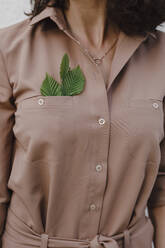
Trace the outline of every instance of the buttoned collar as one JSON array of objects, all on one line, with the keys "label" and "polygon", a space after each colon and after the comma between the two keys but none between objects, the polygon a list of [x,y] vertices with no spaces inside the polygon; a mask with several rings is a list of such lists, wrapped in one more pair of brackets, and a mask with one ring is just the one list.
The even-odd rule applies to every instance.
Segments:
[{"label": "buttoned collar", "polygon": [[[61,30],[66,30],[67,28],[66,22],[62,11],[60,8],[54,7],[50,7],[48,6],[38,14],[31,19],[29,23],[31,26],[47,18],[49,18],[53,20]],[[149,32],[148,31],[147,36],[149,35],[155,39],[157,39],[157,37],[155,33],[153,32]]]}]

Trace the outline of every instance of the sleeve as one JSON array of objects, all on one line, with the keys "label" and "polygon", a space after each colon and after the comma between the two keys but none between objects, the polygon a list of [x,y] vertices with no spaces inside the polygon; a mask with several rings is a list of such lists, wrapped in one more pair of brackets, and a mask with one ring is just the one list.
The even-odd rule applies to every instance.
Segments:
[{"label": "sleeve", "polygon": [[[159,166],[159,168],[156,180],[154,184],[154,186],[152,190],[147,204],[149,208],[157,207],[165,205],[165,137],[164,137],[160,144],[161,158]],[[164,118],[164,131],[165,129],[165,100],[163,100]]]},{"label": "sleeve", "polygon": [[13,93],[11,85],[9,82],[8,77],[7,71],[5,65],[5,61],[1,51],[0,52],[0,248],[1,246],[1,238],[4,228],[5,221],[6,217],[8,204],[10,200],[11,194],[11,192],[7,186],[8,181],[11,168],[11,158],[13,139],[14,137],[12,128],[14,124],[14,117],[15,107],[13,99]]}]

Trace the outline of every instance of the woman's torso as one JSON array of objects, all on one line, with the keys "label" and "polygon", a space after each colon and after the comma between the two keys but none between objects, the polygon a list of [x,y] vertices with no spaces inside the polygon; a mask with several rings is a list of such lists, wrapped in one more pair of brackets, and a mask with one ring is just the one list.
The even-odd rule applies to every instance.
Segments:
[{"label": "woman's torso", "polygon": [[[109,237],[122,232],[129,226],[135,224],[145,213],[147,202],[156,178],[160,157],[159,142],[164,138],[163,120],[164,116],[163,107],[163,99],[165,91],[165,86],[162,79],[164,71],[162,64],[163,60],[162,54],[164,35],[159,31],[157,41],[149,36],[146,42],[138,36],[135,40],[121,33],[111,66],[111,75],[107,89],[102,74],[83,52],[76,42],[64,32],[62,19],[52,21],[47,19],[46,28],[42,30],[41,25],[31,26],[28,19],[8,29],[8,34],[1,40],[1,47],[6,47],[3,51],[6,55],[10,81],[13,87],[13,92],[16,106],[14,132],[15,138],[12,161],[12,168],[8,186],[13,192],[9,209],[12,209],[16,216],[30,228],[39,234],[46,233],[51,237],[55,236],[66,239],[86,240],[91,239],[99,233]],[[59,66],[64,52],[69,55],[71,69],[79,64],[85,76],[85,88],[81,94],[72,96],[41,96],[40,88],[47,72],[60,82]],[[145,232],[139,232],[139,245],[137,237],[131,248],[138,248],[142,239],[143,248],[150,248],[150,239],[152,235],[152,224],[150,223]],[[50,15],[47,10],[34,20],[36,21]],[[13,239],[4,232],[9,242]],[[53,21],[57,21],[57,30]],[[148,240],[145,239],[148,233]]]}]

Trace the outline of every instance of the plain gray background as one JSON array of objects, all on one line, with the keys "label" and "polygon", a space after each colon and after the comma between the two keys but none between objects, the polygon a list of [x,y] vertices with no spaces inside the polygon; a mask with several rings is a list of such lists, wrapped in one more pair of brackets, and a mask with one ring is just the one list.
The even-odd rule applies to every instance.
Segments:
[{"label": "plain gray background", "polygon": [[[6,27],[25,19],[28,18],[24,13],[25,12],[29,12],[31,8],[30,4],[30,0],[0,0],[0,28]],[[159,29],[165,32],[165,25],[162,26],[164,27],[159,27],[158,25],[157,29]],[[147,209],[146,211],[146,215],[148,215]]]},{"label": "plain gray background", "polygon": [[0,28],[6,26],[10,26],[8,25],[13,24],[26,18],[28,17],[24,15],[24,11],[26,11],[30,10],[30,0],[0,0]]}]

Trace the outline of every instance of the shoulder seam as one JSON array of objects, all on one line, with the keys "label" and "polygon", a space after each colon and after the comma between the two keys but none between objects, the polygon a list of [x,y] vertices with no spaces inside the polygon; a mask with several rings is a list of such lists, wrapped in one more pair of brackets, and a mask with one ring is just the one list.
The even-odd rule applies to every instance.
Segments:
[{"label": "shoulder seam", "polygon": [[29,18],[27,18],[19,22],[13,24],[9,26],[7,26],[0,28],[0,33],[6,30],[12,30],[13,28],[13,31],[16,27],[17,29],[17,25],[22,24],[24,21],[26,25],[27,22],[27,28],[28,26]]}]

